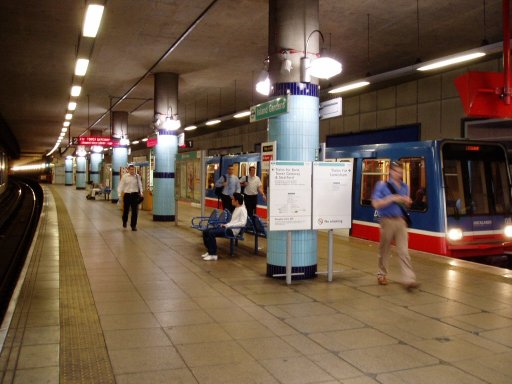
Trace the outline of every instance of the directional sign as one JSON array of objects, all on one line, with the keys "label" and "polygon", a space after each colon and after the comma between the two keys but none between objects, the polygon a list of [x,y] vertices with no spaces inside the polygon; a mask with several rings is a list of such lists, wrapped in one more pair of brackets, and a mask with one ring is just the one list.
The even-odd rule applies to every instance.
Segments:
[{"label": "directional sign", "polygon": [[119,141],[118,139],[114,139],[110,136],[81,136],[77,137],[72,137],[72,145],[95,146],[113,146],[118,145]]}]

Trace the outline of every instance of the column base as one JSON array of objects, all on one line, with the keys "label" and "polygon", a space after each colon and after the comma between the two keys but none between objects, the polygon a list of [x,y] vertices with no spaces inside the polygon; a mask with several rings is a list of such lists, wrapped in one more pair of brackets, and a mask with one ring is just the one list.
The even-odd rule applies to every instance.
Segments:
[{"label": "column base", "polygon": [[[317,273],[317,265],[298,267],[292,267],[292,273],[303,273],[303,275],[292,275],[292,280],[302,280],[316,278],[317,276],[316,271]],[[278,274],[286,274],[286,266],[279,266],[267,264],[267,269],[266,276],[284,280],[287,277],[285,276],[274,277],[273,275]]]},{"label": "column base", "polygon": [[153,221],[166,222],[174,222],[175,220],[175,215],[153,215]]}]

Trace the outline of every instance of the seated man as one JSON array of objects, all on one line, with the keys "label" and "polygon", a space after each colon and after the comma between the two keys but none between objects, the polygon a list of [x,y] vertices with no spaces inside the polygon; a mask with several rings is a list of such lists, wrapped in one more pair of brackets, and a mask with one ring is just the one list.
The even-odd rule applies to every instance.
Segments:
[{"label": "seated man", "polygon": [[217,251],[216,237],[223,237],[227,233],[236,236],[241,229],[237,228],[229,229],[233,227],[244,227],[247,222],[247,211],[244,205],[244,199],[242,194],[235,192],[231,198],[231,202],[234,206],[234,210],[230,222],[221,225],[217,227],[206,229],[208,230],[203,231],[203,241],[208,251],[202,255],[204,261],[218,260]]}]

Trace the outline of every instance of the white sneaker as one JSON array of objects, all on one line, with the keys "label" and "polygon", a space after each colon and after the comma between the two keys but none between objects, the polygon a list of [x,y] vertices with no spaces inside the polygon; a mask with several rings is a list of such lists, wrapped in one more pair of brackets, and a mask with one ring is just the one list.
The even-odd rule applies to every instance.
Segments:
[{"label": "white sneaker", "polygon": [[203,254],[202,253],[201,257],[204,258],[210,254],[207,252]]},{"label": "white sneaker", "polygon": [[211,261],[219,259],[218,258],[218,256],[216,255],[208,255],[202,259],[206,261]]}]

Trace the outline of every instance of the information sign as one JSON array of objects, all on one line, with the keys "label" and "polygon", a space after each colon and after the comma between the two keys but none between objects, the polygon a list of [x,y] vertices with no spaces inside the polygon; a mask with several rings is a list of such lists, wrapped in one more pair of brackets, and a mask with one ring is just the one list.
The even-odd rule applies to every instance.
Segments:
[{"label": "information sign", "polygon": [[353,166],[351,161],[345,162],[313,162],[313,194],[312,225],[313,229],[328,229],[351,228],[351,208],[352,194]]},{"label": "information sign", "polygon": [[119,144],[119,139],[114,139],[110,136],[81,136],[77,137],[72,137],[72,145],[95,146],[115,146]]},{"label": "information sign", "polygon": [[266,119],[277,116],[284,113],[288,112],[288,96],[281,96],[276,98],[260,104],[250,107],[250,123],[257,121]]},{"label": "information sign", "polygon": [[274,231],[301,230],[311,229],[311,162],[289,161],[271,161],[269,181],[270,189],[269,212],[269,230]]}]

